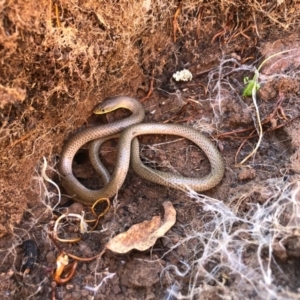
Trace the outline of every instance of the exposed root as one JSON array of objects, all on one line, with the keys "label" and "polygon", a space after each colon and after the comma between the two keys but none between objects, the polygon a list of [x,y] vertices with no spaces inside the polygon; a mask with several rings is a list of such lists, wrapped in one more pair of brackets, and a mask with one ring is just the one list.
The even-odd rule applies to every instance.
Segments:
[{"label": "exposed root", "polygon": [[[177,248],[184,246],[191,249],[191,255],[178,265],[182,265],[179,271],[178,266],[169,264],[163,271],[161,277],[169,277],[170,285],[168,298],[172,295],[178,299],[194,299],[201,296],[212,285],[216,287],[216,295],[222,297],[231,295],[234,299],[247,298],[251,295],[261,299],[271,298],[282,299],[287,299],[292,292],[276,284],[274,269],[281,270],[276,261],[281,256],[289,250],[284,246],[286,240],[293,238],[299,238],[298,231],[300,220],[300,204],[299,200],[300,190],[299,177],[292,177],[288,182],[282,179],[272,179],[267,181],[265,186],[257,187],[254,192],[261,194],[264,198],[269,197],[263,205],[256,203],[247,203],[248,211],[244,213],[235,213],[222,202],[214,199],[193,194],[192,197],[197,203],[202,205],[205,213],[200,215],[193,223],[183,227],[186,236],[170,249],[170,253]],[[185,278],[189,278],[188,290],[185,290],[180,281]],[[227,282],[232,282],[228,288]],[[233,288],[232,281],[236,282]],[[242,203],[237,200],[240,207]],[[248,199],[249,195],[243,199]]]}]

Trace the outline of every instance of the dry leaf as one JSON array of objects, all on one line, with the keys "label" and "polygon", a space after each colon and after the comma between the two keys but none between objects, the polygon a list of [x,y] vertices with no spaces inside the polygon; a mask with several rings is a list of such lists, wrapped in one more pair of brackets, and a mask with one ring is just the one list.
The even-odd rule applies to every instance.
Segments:
[{"label": "dry leaf", "polygon": [[170,201],[163,202],[164,212],[164,216],[162,220],[160,216],[153,217],[152,220],[133,225],[128,231],[120,234],[116,236],[112,239],[106,244],[106,248],[116,253],[122,254],[131,251],[132,249],[136,249],[140,251],[144,251],[154,245],[157,239],[165,235],[166,232],[175,224],[176,220],[176,211]]}]

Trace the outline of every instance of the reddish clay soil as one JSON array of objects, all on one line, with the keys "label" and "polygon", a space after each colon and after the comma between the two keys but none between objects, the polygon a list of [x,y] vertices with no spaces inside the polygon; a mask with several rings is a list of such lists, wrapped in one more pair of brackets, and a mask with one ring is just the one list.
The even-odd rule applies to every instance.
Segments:
[{"label": "reddish clay soil", "polygon": [[[204,246],[196,239],[184,240],[197,232],[205,232],[214,216],[199,199],[217,199],[241,218],[249,213],[251,204],[262,205],[272,197],[261,192],[270,180],[280,180],[297,184],[300,171],[300,121],[299,74],[300,56],[299,5],[291,1],[259,1],[254,4],[250,1],[158,1],[95,1],[30,1],[20,0],[1,2],[0,47],[0,157],[0,299],[196,299],[265,299],[266,295],[281,295],[282,299],[299,299],[299,236],[296,224],[288,239],[282,240],[282,236],[265,245],[258,258],[255,244],[244,249],[243,264],[253,267],[254,276],[223,267],[216,269],[222,258],[218,257],[207,261],[203,266],[210,278],[200,275],[196,277],[192,262],[206,255]],[[61,187],[57,166],[63,144],[72,133],[88,126],[113,121],[127,114],[121,110],[109,114],[107,118],[92,116],[92,109],[99,101],[116,95],[126,95],[139,99],[145,107],[147,122],[162,123],[178,123],[197,128],[213,141],[224,157],[226,172],[222,183],[207,192],[197,200],[184,192],[155,184],[140,178],[130,169],[127,177],[116,198],[111,200],[111,208],[103,217],[94,231],[83,235],[79,243],[54,243],[49,234],[57,217],[63,212],[78,213],[85,211],[90,217],[90,209],[74,202]],[[135,251],[121,255],[107,251],[102,257],[89,261],[79,261],[74,277],[67,284],[58,284],[53,280],[58,255],[62,251],[82,257],[92,257],[100,253],[111,238],[137,224],[160,214],[163,201],[171,201],[177,212],[177,221],[165,237],[158,240],[152,248],[143,252]],[[140,137],[141,156],[146,164],[153,168],[180,173],[186,176],[201,177],[209,172],[209,163],[203,152],[183,138],[152,135]],[[256,95],[263,135],[259,148],[243,165],[238,164],[257,146],[259,126],[257,113],[251,97],[243,97],[244,77],[254,77],[254,71],[267,57],[285,50],[291,50],[270,59],[259,71],[261,86]],[[83,147],[75,157],[73,169],[75,175],[89,188],[98,188],[101,181],[89,162],[87,147]],[[29,274],[23,275],[22,262],[24,255],[21,244],[28,239],[35,241],[38,249],[37,260]],[[106,142],[101,149],[101,158],[111,172],[114,167],[118,140]],[[46,175],[59,185],[63,194],[61,204],[53,211],[58,198],[57,189],[42,178],[43,156],[48,160]],[[268,262],[273,277],[268,289],[252,284],[267,279],[257,269]],[[176,82],[171,75],[183,69],[188,69],[193,75],[193,80],[185,82]],[[62,234],[66,237],[78,236],[78,223],[66,223]],[[289,224],[290,218],[295,212],[286,211],[279,224]],[[272,260],[266,252],[273,244]],[[234,222],[235,228],[244,228],[242,222]],[[241,284],[243,276],[254,279]],[[250,236],[238,237],[243,241]]]}]

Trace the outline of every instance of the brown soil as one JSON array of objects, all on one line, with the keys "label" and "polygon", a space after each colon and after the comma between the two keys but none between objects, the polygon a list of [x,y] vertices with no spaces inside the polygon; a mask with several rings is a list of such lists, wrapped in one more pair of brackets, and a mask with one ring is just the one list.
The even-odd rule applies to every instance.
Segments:
[{"label": "brown soil", "polygon": [[[279,191],[296,190],[300,168],[300,102],[299,97],[300,5],[293,1],[150,1],[80,1],[31,1],[20,0],[1,2],[0,45],[1,66],[0,71],[0,190],[0,299],[224,299],[258,299],[267,298],[299,299],[299,234],[296,221],[290,217],[298,214],[284,206],[279,219],[282,232],[270,242],[263,242],[262,248],[251,242],[243,250],[243,265],[253,270],[253,274],[246,274],[229,266],[229,258],[205,253],[207,241],[197,234],[209,231],[213,220],[219,217],[219,212],[207,210],[208,201],[220,200],[224,208],[238,216],[240,221],[234,222],[227,234],[233,234],[237,228],[244,228],[253,208],[286,197],[278,196]],[[52,276],[59,250],[47,235],[58,214],[65,211],[78,212],[90,210],[72,202],[67,195],[63,195],[62,203],[55,212],[51,209],[57,201],[57,189],[41,177],[43,155],[48,160],[47,175],[59,185],[59,175],[56,168],[64,141],[76,130],[104,121],[91,115],[92,108],[100,101],[114,95],[127,95],[142,100],[146,111],[146,121],[180,123],[198,128],[214,141],[219,148],[226,163],[226,173],[222,183],[197,198],[177,190],[156,185],[140,178],[131,169],[110,210],[93,232],[85,235],[78,244],[59,244],[65,251],[84,257],[91,257],[99,253],[110,238],[136,224],[160,214],[161,203],[171,200],[177,212],[177,221],[174,227],[147,252],[134,251],[122,256],[106,252],[102,258],[87,262],[80,262],[70,283],[59,285],[54,284]],[[159,136],[145,136],[140,140],[143,145],[141,155],[150,167],[182,173],[187,176],[200,176],[209,171],[209,163],[201,151],[183,139]],[[242,96],[245,77],[253,78],[253,72],[265,58],[284,50],[291,50],[268,61],[260,71],[261,87],[256,96],[264,134],[258,151],[242,166],[238,164],[256,147],[258,122],[252,98]],[[95,188],[102,184],[88,162],[87,149],[82,149],[75,159],[74,172],[87,187]],[[37,262],[28,275],[22,275],[22,241],[33,239],[39,248]],[[101,154],[108,169],[113,170],[117,141],[112,141],[102,147]],[[194,75],[191,82],[174,82],[171,74],[186,68]],[[272,274],[270,283],[261,271],[267,265]],[[254,240],[246,234],[236,236],[236,241]],[[65,230],[65,235],[73,235],[76,228],[70,225]],[[124,114],[117,112],[107,117],[110,122]],[[230,252],[238,252],[233,244]],[[210,257],[201,265],[202,257]],[[87,287],[100,287],[93,291]]]}]

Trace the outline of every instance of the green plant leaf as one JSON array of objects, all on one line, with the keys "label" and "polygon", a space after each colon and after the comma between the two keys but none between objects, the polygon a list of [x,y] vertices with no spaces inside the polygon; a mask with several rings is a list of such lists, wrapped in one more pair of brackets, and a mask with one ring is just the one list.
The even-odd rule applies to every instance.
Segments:
[{"label": "green plant leaf", "polygon": [[252,96],[252,94],[253,88],[255,92],[259,90],[260,88],[260,84],[257,83],[255,79],[251,79],[253,80],[248,80],[247,85],[244,89],[243,92],[243,96],[248,97]]}]

